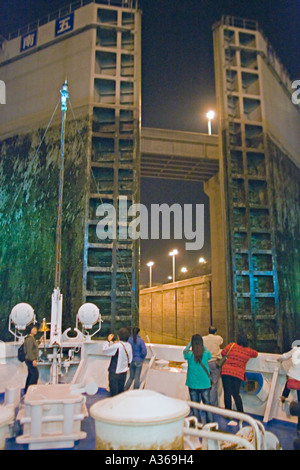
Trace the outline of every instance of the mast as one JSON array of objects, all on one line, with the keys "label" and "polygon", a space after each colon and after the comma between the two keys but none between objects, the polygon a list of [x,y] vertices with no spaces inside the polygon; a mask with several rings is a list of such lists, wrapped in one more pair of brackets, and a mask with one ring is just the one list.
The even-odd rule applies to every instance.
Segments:
[{"label": "mast", "polygon": [[69,93],[66,79],[60,91],[61,95],[61,106],[62,114],[61,137],[60,163],[59,186],[58,213],[57,217],[56,246],[55,284],[52,296],[51,313],[50,344],[53,348],[52,363],[50,374],[50,384],[58,384],[58,375],[61,359],[58,351],[61,346],[62,320],[62,295],[60,292],[61,264],[61,246],[62,224],[62,212],[63,194],[64,172],[65,125],[67,106],[67,101],[69,97]]},{"label": "mast", "polygon": [[61,139],[60,164],[59,187],[58,212],[57,220],[56,239],[56,253],[55,276],[55,288],[60,288],[61,268],[61,245],[62,223],[62,213],[63,195],[64,173],[64,153],[65,143],[64,139],[65,135],[65,125],[67,106],[67,101],[69,97],[69,93],[67,83],[66,79],[60,91],[61,95],[62,124],[61,127]]}]

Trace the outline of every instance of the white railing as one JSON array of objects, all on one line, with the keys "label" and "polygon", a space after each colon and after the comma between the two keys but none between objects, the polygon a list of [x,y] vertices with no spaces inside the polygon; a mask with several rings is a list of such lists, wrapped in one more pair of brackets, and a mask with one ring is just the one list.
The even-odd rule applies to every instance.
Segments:
[{"label": "white railing", "polygon": [[[231,443],[248,450],[256,450],[254,446],[245,438],[236,435],[223,432],[216,431],[212,431],[207,429],[200,429],[198,430],[194,429],[184,428],[184,439],[185,443],[189,445],[190,450],[197,450],[197,448],[190,439],[185,436],[192,436],[204,439],[210,440],[214,440],[218,442],[222,441]],[[213,450],[219,450],[217,447]],[[211,448],[207,450],[212,450]]]},{"label": "white railing", "polygon": [[206,438],[212,440],[230,442],[246,448],[250,450],[265,450],[266,447],[264,437],[265,429],[261,423],[250,416],[246,414],[209,405],[200,404],[195,402],[188,401],[187,404],[192,408],[219,415],[225,418],[229,418],[238,421],[241,429],[243,422],[247,423],[253,429],[253,443],[251,443],[246,439],[241,436],[224,432],[216,431],[211,431],[207,428],[199,429],[184,428],[184,436],[196,436],[202,438]]}]

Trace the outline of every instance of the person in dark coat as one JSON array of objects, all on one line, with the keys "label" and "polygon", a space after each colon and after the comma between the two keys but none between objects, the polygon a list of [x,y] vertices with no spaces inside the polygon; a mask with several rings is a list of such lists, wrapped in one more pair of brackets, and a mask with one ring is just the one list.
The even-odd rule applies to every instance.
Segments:
[{"label": "person in dark coat", "polygon": [[128,341],[132,345],[133,359],[130,365],[130,375],[127,381],[125,386],[125,390],[128,390],[134,381],[134,389],[139,389],[140,385],[140,377],[144,360],[146,358],[147,352],[146,346],[144,341],[138,334],[140,330],[139,328],[134,328],[133,332]]},{"label": "person in dark coat", "polygon": [[24,343],[25,357],[25,361],[28,371],[28,373],[26,381],[24,394],[26,394],[29,386],[37,384],[39,377],[38,363],[37,363],[39,356],[39,345],[43,340],[43,336],[37,341],[35,337],[38,332],[37,326],[31,326],[29,335],[25,338]]}]

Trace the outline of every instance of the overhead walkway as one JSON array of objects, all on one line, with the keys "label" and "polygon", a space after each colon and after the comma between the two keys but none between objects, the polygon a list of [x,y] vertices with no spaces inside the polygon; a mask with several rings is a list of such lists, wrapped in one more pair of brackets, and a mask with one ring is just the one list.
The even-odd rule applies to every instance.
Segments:
[{"label": "overhead walkway", "polygon": [[142,127],[141,136],[141,176],[146,177],[205,182],[217,173],[219,169],[219,151],[218,136],[199,133],[171,130]]}]

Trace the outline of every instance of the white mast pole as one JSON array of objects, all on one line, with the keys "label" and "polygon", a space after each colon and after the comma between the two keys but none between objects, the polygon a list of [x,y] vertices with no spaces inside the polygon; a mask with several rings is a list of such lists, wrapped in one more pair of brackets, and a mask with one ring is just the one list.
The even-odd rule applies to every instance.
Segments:
[{"label": "white mast pole", "polygon": [[62,224],[63,185],[64,181],[64,167],[65,127],[65,123],[67,107],[67,101],[69,97],[69,93],[66,79],[60,91],[61,95],[62,124],[61,127],[61,151],[59,183],[59,189],[58,212],[57,219],[56,242],[56,253],[55,276],[55,284],[52,296],[51,317],[50,346],[53,346],[53,360],[50,375],[50,383],[54,384],[58,384],[58,370],[59,364],[58,349],[61,345],[62,313],[62,295],[60,292],[61,264],[61,246]]}]

